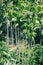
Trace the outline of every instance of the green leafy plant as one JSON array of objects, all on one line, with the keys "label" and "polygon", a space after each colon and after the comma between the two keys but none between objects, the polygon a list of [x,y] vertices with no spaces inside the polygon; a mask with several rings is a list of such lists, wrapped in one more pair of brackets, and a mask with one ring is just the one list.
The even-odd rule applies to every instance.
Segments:
[{"label": "green leafy plant", "polygon": [[2,43],[0,40],[0,65],[4,65],[6,63],[7,64],[8,63],[15,62],[15,59],[13,59],[9,52],[8,46],[7,46],[6,42],[2,41]]},{"label": "green leafy plant", "polygon": [[43,65],[43,49],[42,51],[43,47],[43,46],[38,45],[34,45],[36,46],[33,46],[31,54],[30,53],[29,65]]}]

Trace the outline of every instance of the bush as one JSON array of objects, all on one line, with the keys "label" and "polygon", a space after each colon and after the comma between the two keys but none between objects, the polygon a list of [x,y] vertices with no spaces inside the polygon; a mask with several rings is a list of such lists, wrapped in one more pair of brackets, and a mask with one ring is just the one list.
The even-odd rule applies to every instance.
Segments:
[{"label": "bush", "polygon": [[6,64],[10,65],[9,64],[11,65],[11,62],[9,61],[14,61],[14,60],[9,53],[9,50],[7,46],[6,42],[2,42],[4,41],[0,42],[0,65],[8,65]]},{"label": "bush", "polygon": [[32,50],[29,61],[29,65],[43,65],[43,46],[39,45],[34,45],[36,46],[33,46]]}]

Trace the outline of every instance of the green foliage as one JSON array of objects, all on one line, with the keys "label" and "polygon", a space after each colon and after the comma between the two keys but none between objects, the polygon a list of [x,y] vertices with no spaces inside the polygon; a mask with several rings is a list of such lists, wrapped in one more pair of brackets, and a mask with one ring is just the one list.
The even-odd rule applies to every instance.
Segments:
[{"label": "green foliage", "polygon": [[[10,63],[10,61],[12,61],[15,62],[15,60],[11,57],[11,55],[9,54],[9,50],[8,48],[6,42],[4,42],[4,41],[0,42],[0,65],[4,65],[5,64],[6,65],[9,62]],[[6,63],[6,64],[5,63]]]},{"label": "green foliage", "polygon": [[[37,26],[39,26],[41,28],[42,25],[42,22],[43,22],[42,17],[43,17],[43,0],[40,1],[40,0],[0,0],[0,32],[2,32],[2,33],[0,33],[0,40],[4,40],[5,41],[5,37],[6,37],[6,31],[5,30],[6,30],[6,16],[9,21],[9,22],[12,22],[12,19],[14,19],[13,21],[14,23],[13,23],[13,26],[15,30],[15,26],[16,26],[16,24],[18,24],[18,25],[22,29],[22,33],[25,33],[25,32],[23,32],[24,29],[26,30],[26,33],[28,30],[27,37],[30,38],[28,36],[33,37],[33,35],[32,35],[33,32],[36,33],[38,35],[37,32],[34,32],[34,28],[36,28],[36,27],[38,28]],[[38,43],[35,38],[36,43]],[[37,22],[39,22],[38,24]],[[15,24],[15,23],[17,23]],[[5,24],[3,25],[3,24]],[[16,19],[16,20],[15,19]],[[2,23],[3,22],[3,23]],[[5,25],[5,26],[4,26]],[[31,31],[31,32],[30,31]],[[40,33],[40,32],[39,32]],[[37,38],[37,37],[36,37]],[[39,38],[40,38],[40,37]],[[40,42],[39,43],[40,43]]]},{"label": "green foliage", "polygon": [[10,53],[12,57],[16,60],[16,64],[19,65],[24,65],[28,64],[30,54],[31,50],[27,48],[29,47],[22,46],[22,48],[19,44],[19,46],[17,46],[15,50],[13,50],[11,49],[9,53]]},{"label": "green foliage", "polygon": [[[20,50],[24,48],[24,46],[21,47],[23,48],[19,47],[21,48],[16,48],[16,50],[9,51],[8,47],[7,46],[6,42],[3,42],[3,39],[5,41],[6,40],[7,32],[6,33],[7,29],[6,18],[8,19],[8,23],[12,23],[13,21],[13,27],[15,30],[15,27],[19,26],[20,29],[21,27],[21,32],[20,33],[22,38],[23,35],[24,37],[26,33],[27,37],[28,42],[29,41],[28,43],[32,44],[30,43],[35,44],[33,43],[38,44],[38,43],[42,45],[43,45],[43,0],[0,0],[0,42],[1,40],[0,45],[0,65],[4,65],[5,61],[7,64],[7,62],[11,63],[12,60],[14,63],[14,65],[15,65],[15,61],[17,65],[43,65],[43,46],[37,45],[34,46],[31,50],[25,47],[25,49],[24,50]],[[19,54],[20,52],[20,56],[19,58]],[[31,56],[30,57],[30,58],[27,57]],[[15,35],[15,32],[14,33]]]},{"label": "green foliage", "polygon": [[[6,59],[6,55],[4,54],[8,52],[8,50],[5,42],[1,41],[3,42],[0,42],[0,65],[3,65]],[[5,53],[4,53],[4,52],[5,52]]]},{"label": "green foliage", "polygon": [[38,45],[34,45],[33,49],[32,47],[32,52],[31,52],[29,61],[29,65],[43,65],[43,46]]},{"label": "green foliage", "polygon": [[[40,44],[34,45],[30,50],[27,46],[21,45],[20,45],[16,47],[14,48],[16,49],[12,49],[12,48],[9,50],[5,42],[0,42],[0,65],[4,65],[6,63],[7,64],[8,62],[8,65],[10,64],[10,65],[14,65],[16,62],[16,65],[27,65],[25,64],[30,65],[43,65],[43,46],[39,45]],[[12,64],[12,63],[13,63],[14,64]]]}]

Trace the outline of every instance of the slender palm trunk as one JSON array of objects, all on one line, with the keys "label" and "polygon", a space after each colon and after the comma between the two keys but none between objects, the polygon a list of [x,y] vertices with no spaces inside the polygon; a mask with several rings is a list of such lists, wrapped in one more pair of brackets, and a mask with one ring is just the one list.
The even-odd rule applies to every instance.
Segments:
[{"label": "slender palm trunk", "polygon": [[15,26],[15,36],[16,44],[17,46],[17,31]]},{"label": "slender palm trunk", "polygon": [[11,25],[11,32],[10,30],[11,34],[10,33],[11,36],[11,43],[14,44],[13,32],[12,22]]},{"label": "slender palm trunk", "polygon": [[19,42],[19,32],[20,34],[19,30],[19,26],[18,29],[18,44]]},{"label": "slender palm trunk", "polygon": [[9,30],[8,21],[7,23],[7,42],[9,46]]}]

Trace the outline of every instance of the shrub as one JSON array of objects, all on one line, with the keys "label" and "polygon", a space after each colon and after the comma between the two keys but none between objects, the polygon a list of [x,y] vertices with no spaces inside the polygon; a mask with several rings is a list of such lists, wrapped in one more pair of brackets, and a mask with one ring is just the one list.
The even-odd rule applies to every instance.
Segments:
[{"label": "shrub", "polygon": [[32,50],[29,61],[29,65],[43,65],[43,46],[39,45],[34,45],[36,46],[33,46]]},{"label": "shrub", "polygon": [[19,65],[24,65],[28,64],[29,58],[30,49],[26,48],[28,47],[23,46],[19,46],[15,49],[17,50],[10,50],[10,53],[12,57],[16,60],[16,64]]},{"label": "shrub", "polygon": [[7,42],[1,41],[0,42],[0,65],[4,65],[4,63],[6,60],[6,53],[8,53],[8,49],[6,43]]},{"label": "shrub", "polygon": [[8,46],[7,46],[6,42],[2,42],[4,41],[0,42],[0,65],[12,65],[13,62],[15,65],[14,61],[15,63],[15,59],[13,59],[13,58],[9,52]]}]

